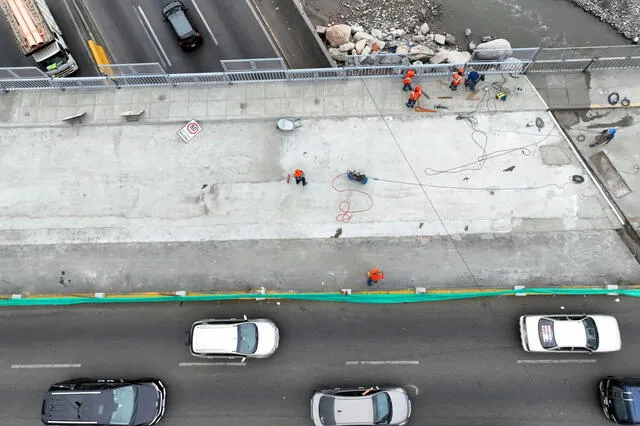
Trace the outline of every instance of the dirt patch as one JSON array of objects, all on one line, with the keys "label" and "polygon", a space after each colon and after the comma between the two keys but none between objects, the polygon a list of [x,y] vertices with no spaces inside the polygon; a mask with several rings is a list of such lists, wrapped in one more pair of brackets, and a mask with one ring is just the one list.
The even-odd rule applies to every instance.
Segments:
[{"label": "dirt patch", "polygon": [[374,28],[384,31],[395,29],[404,29],[409,31],[425,22],[433,29],[440,28],[441,6],[437,1],[433,0],[300,0],[311,21],[316,25],[328,25],[343,23],[351,25],[357,24],[363,26],[366,32]]}]

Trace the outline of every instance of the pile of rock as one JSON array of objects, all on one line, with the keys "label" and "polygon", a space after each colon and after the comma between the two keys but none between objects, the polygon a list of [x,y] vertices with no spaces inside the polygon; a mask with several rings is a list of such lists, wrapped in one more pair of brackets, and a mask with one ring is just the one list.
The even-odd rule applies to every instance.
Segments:
[{"label": "pile of rock", "polygon": [[[345,65],[371,65],[375,64],[394,65],[457,63],[465,63],[470,60],[475,50],[475,59],[486,60],[504,59],[512,55],[511,44],[505,39],[489,39],[485,38],[481,44],[469,43],[469,51],[458,50],[456,37],[448,33],[441,34],[431,32],[428,23],[423,23],[410,33],[403,29],[394,28],[384,31],[373,28],[367,33],[361,25],[352,25],[340,24],[329,26],[317,26],[316,30],[326,43],[330,57],[340,66]],[[468,29],[465,33],[468,39],[471,34]]]}]

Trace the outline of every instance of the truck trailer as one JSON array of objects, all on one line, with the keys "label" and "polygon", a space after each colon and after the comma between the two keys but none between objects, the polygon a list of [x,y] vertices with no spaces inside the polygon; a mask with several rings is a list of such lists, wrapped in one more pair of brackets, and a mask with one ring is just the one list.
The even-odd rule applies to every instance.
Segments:
[{"label": "truck trailer", "polygon": [[78,66],[62,36],[61,31],[50,11],[45,0],[0,0],[0,5],[22,53],[33,58],[37,66],[50,77],[63,77],[71,75],[78,70]]}]

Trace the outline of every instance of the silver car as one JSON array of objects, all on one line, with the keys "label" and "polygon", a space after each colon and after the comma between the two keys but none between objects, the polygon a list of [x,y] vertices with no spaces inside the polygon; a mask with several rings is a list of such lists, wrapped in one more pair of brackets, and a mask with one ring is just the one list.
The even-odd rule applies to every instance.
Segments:
[{"label": "silver car", "polygon": [[192,326],[189,335],[188,342],[192,355],[203,358],[241,358],[241,363],[247,358],[265,358],[271,356],[279,346],[279,331],[277,327],[270,319],[249,319],[245,316],[240,319],[208,319],[195,322]]},{"label": "silver car", "polygon": [[411,403],[407,392],[401,387],[385,387],[374,386],[370,387],[346,388],[338,388],[316,391],[311,400],[311,416],[316,426],[367,425],[377,425],[382,424],[396,426],[403,426],[407,423],[411,413]]}]

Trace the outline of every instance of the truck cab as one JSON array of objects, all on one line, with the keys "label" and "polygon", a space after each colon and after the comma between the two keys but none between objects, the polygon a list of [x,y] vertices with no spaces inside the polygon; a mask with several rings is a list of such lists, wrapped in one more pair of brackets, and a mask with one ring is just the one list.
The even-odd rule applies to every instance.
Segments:
[{"label": "truck cab", "polygon": [[640,424],[640,378],[605,377],[600,381],[598,386],[600,395],[601,406],[606,417],[610,420],[617,424],[630,425]]}]

